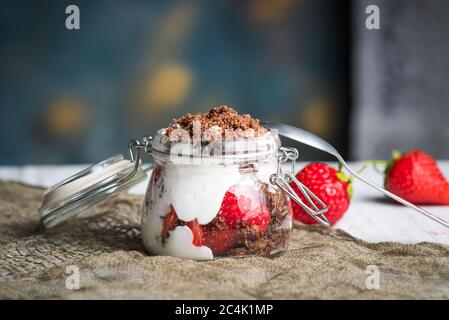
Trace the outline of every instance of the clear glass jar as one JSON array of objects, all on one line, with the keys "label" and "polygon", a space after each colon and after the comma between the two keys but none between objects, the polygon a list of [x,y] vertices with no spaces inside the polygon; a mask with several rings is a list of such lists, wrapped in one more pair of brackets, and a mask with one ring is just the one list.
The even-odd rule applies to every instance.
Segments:
[{"label": "clear glass jar", "polygon": [[[294,148],[282,147],[276,129],[266,130],[257,133],[248,129],[223,132],[226,139],[222,140],[221,128],[213,125],[201,135],[202,139],[191,138],[188,131],[173,127],[159,130],[154,138],[145,135],[141,140],[131,140],[128,146],[129,161],[120,154],[92,166],[64,180],[47,190],[40,210],[40,228],[45,229],[53,228],[77,216],[94,205],[128,189],[147,178],[146,172],[153,168],[142,206],[141,226],[143,242],[149,253],[202,260],[209,260],[217,257],[268,256],[285,250],[289,242],[292,228],[291,199],[297,203],[318,222],[330,225],[324,214],[328,207],[303,184],[295,178],[295,161],[300,153]],[[144,166],[141,160],[142,152],[151,155],[154,160],[154,165]],[[306,141],[311,135],[298,129],[301,135],[301,141]],[[289,162],[291,170],[283,170],[282,165]],[[194,124],[192,135],[197,131]]]},{"label": "clear glass jar", "polygon": [[155,161],[142,208],[142,221],[141,226],[143,241],[149,253],[201,260],[208,260],[217,257],[244,256],[268,256],[285,250],[289,242],[292,228],[292,217],[289,197],[279,188],[270,182],[270,178],[278,169],[278,151],[280,147],[279,135],[270,131],[260,137],[218,141],[171,141],[161,129],[153,139],[151,153]]}]

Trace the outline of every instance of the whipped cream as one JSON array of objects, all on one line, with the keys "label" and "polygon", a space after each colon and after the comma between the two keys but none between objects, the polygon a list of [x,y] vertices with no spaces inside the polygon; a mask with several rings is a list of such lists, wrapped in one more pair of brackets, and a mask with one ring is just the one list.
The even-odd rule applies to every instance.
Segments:
[{"label": "whipped cream", "polygon": [[164,254],[176,257],[193,259],[198,260],[213,260],[213,254],[211,249],[205,246],[196,246],[192,244],[194,236],[192,232],[189,227],[185,226],[177,226],[174,230],[169,232],[170,235],[167,240],[164,246]]},{"label": "whipped cream", "polygon": [[164,218],[169,213],[171,204],[179,219],[187,222],[196,219],[202,225],[206,224],[213,220],[218,213],[226,191],[240,180],[240,174],[237,165],[228,166],[218,165],[178,165],[167,163],[164,167],[158,180],[154,185],[150,184],[147,192],[142,219],[142,231],[144,244],[151,253],[169,255],[195,259],[212,259],[213,255],[211,250],[205,246],[197,247],[192,244],[193,234],[187,226],[179,227],[170,232],[166,243],[162,244],[161,234]]},{"label": "whipped cream", "polygon": [[184,221],[190,221],[197,219],[200,224],[206,224],[213,220],[219,211],[223,198],[226,192],[230,187],[238,182],[240,178],[240,174],[237,166],[203,165],[188,165],[178,166],[169,164],[165,168],[164,183],[166,191],[165,195],[171,203],[177,214],[178,218]]}]

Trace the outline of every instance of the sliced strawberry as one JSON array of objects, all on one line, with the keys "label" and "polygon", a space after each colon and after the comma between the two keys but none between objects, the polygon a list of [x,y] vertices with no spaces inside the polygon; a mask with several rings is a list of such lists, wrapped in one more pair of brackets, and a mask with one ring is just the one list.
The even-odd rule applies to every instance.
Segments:
[{"label": "sliced strawberry", "polygon": [[198,246],[202,246],[202,228],[200,224],[198,222],[196,218],[195,220],[187,222],[186,224],[190,229],[192,232],[194,237],[193,240],[193,245]]},{"label": "sliced strawberry", "polygon": [[[161,233],[161,237],[163,242],[169,237],[169,231],[173,230],[178,224],[179,220],[174,209],[172,205],[170,205],[170,211],[165,218],[162,229]],[[192,232],[194,237],[192,243],[196,246],[201,246],[202,244],[201,237],[202,239],[202,231],[201,226],[196,219],[188,222],[186,224]]]},{"label": "sliced strawberry", "polygon": [[175,211],[173,207],[173,206],[170,205],[170,210],[168,214],[166,216],[163,225],[161,233],[161,237],[163,243],[169,236],[169,231],[173,230],[176,226],[178,219]]},{"label": "sliced strawberry", "polygon": [[229,229],[234,229],[242,227],[246,225],[261,232],[265,231],[270,223],[270,212],[267,206],[262,200],[258,189],[251,186],[237,184],[230,188],[225,194],[217,217],[222,218]]},{"label": "sliced strawberry", "polygon": [[[193,245],[198,246],[204,245],[210,248],[214,254],[220,254],[231,248],[239,240],[238,231],[239,228],[249,227],[256,234],[264,232],[268,227],[270,223],[270,212],[261,195],[259,189],[249,185],[239,184],[232,187],[227,191],[224,197],[219,211],[215,219],[209,224],[204,226],[200,225],[196,219],[185,223],[193,233]],[[169,235],[169,231],[173,230],[179,223],[174,207],[170,205],[170,211],[167,215],[164,222],[161,234],[162,240],[165,241]]]}]

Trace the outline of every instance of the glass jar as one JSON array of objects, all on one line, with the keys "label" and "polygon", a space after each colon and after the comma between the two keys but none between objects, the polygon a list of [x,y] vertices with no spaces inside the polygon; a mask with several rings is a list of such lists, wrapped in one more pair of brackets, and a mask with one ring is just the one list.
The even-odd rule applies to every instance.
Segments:
[{"label": "glass jar", "polygon": [[[147,177],[146,172],[152,169],[142,208],[141,228],[144,245],[149,253],[201,260],[208,260],[219,257],[267,256],[284,251],[288,245],[292,230],[291,198],[320,223],[329,224],[323,213],[328,209],[324,203],[295,178],[295,161],[298,157],[297,149],[281,147],[279,136],[275,130],[268,131],[258,137],[240,137],[236,139],[192,139],[188,136],[169,138],[161,128],[153,138],[146,136],[141,141],[132,140],[129,145],[130,161],[119,155],[89,167],[47,190],[42,205],[39,210],[41,227],[46,229],[58,226],[96,204],[121,192],[142,181]],[[154,158],[154,164],[146,167],[141,162],[141,150]],[[282,164],[291,160],[292,170],[284,170]],[[296,184],[301,195],[294,193],[291,183]]]},{"label": "glass jar", "polygon": [[152,142],[152,153],[155,164],[148,186],[142,210],[141,230],[144,243],[148,251],[152,253],[202,260],[207,260],[219,256],[266,256],[283,251],[287,246],[290,238],[292,226],[292,217],[289,197],[279,188],[270,182],[270,177],[277,169],[278,162],[279,138],[277,134],[269,132],[261,137],[224,141],[201,141],[173,142],[160,130]]}]

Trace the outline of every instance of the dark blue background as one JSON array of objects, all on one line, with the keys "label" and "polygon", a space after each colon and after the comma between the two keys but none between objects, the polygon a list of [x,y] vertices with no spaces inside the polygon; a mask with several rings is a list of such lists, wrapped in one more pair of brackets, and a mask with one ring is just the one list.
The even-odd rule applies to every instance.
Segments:
[{"label": "dark blue background", "polygon": [[[0,3],[0,164],[51,163],[80,163],[95,162],[116,153],[125,152],[128,140],[152,132],[186,112],[206,111],[212,105],[227,104],[260,118],[287,122],[313,131],[330,140],[346,154],[347,148],[347,119],[349,107],[349,4],[331,0],[231,1],[141,1],[98,0],[92,1],[8,0]],[[70,4],[78,5],[81,12],[81,30],[67,30],[65,8]],[[306,152],[302,159],[320,156]]]}]

